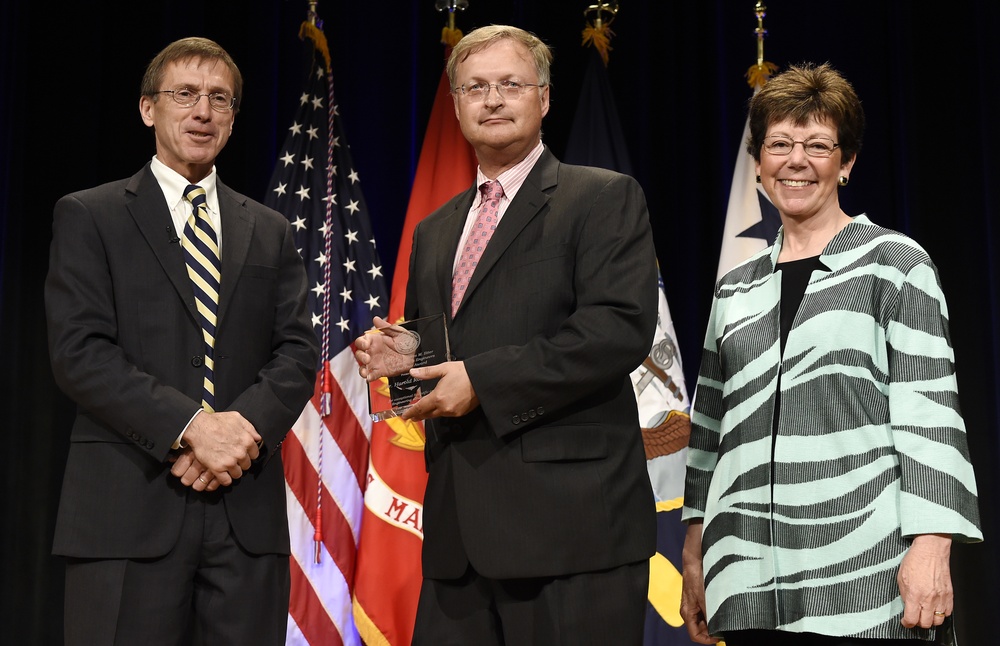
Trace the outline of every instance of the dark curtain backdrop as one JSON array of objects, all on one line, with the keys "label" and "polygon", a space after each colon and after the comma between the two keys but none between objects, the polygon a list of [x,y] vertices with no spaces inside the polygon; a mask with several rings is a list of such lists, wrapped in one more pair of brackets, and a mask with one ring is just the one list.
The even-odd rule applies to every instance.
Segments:
[{"label": "dark curtain backdrop", "polygon": [[[48,366],[42,296],[53,204],[65,193],[131,175],[153,154],[153,139],[137,115],[139,79],[149,59],[173,38],[204,34],[228,48],[245,75],[246,89],[233,137],[217,164],[227,184],[261,201],[301,87],[305,49],[296,34],[308,8],[305,0],[245,0],[49,3],[10,0],[0,7],[0,250],[0,323],[0,388],[4,462],[0,508],[2,567],[0,630],[5,644],[57,644],[61,640],[62,566],[49,553],[73,407],[54,385]],[[865,0],[767,1],[765,58],[782,67],[800,61],[831,62],[855,84],[868,116],[867,138],[841,202],[849,213],[867,212],[875,222],[909,233],[927,248],[939,268],[949,304],[962,401],[978,482],[987,543],[953,549],[961,641],[970,644],[994,643],[989,635],[998,604],[997,492],[1000,348],[1000,228],[997,102],[1000,12],[995,1]],[[743,75],[756,58],[753,0],[621,0],[609,71],[636,175],[647,194],[660,261],[689,384],[693,383],[715,274],[731,177],[750,92]],[[375,2],[319,2],[333,58],[335,92],[374,224],[386,276],[391,276],[419,147],[443,62],[439,33],[446,20],[430,0]],[[488,23],[510,23],[533,31],[555,47],[554,81],[544,140],[558,156],[564,151],[586,61],[580,38],[588,0],[472,0],[456,23],[465,32]]]}]

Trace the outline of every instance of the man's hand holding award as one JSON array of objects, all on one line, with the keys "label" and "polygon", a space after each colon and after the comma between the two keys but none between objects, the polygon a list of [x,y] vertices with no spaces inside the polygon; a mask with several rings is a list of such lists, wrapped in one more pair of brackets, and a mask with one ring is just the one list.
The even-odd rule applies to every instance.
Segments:
[{"label": "man's hand holding award", "polygon": [[411,369],[439,364],[449,359],[448,337],[444,314],[390,324],[382,318],[374,317],[374,328],[355,341],[356,357],[360,365],[359,373],[368,383],[369,409],[372,420],[379,421],[398,416],[433,389],[437,379],[419,379],[409,374]]}]

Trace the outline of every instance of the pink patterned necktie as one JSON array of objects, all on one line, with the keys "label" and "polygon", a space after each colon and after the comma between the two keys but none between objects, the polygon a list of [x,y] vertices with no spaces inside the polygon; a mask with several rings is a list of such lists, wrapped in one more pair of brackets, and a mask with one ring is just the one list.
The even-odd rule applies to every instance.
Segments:
[{"label": "pink patterned necktie", "polygon": [[500,200],[503,195],[503,189],[499,182],[495,180],[481,184],[480,189],[483,195],[483,200],[458,261],[453,277],[452,292],[452,312],[453,318],[462,301],[472,276],[485,248],[497,226]]}]

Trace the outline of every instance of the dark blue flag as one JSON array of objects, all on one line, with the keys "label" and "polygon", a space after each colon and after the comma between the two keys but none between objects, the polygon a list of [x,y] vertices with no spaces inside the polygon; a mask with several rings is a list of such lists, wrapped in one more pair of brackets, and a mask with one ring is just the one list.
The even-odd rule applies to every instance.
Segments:
[{"label": "dark blue flag", "polygon": [[[667,646],[691,643],[679,615],[681,584],[681,551],[686,527],[680,522],[687,443],[690,433],[690,408],[676,336],[661,277],[659,288],[658,324],[649,356],[632,374],[647,458],[647,466],[657,503],[657,552],[650,562],[650,580],[644,642],[645,646]],[[632,169],[606,67],[597,50],[592,49],[565,156],[566,163],[596,166],[631,175]]]}]

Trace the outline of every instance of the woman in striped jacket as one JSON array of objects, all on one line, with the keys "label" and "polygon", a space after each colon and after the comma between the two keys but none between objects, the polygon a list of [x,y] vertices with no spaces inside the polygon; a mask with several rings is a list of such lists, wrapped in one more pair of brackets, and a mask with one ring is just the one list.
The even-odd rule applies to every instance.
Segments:
[{"label": "woman in striped jacket", "polygon": [[755,159],[759,181],[778,211],[783,225],[774,244],[727,273],[716,286],[694,403],[683,516],[688,525],[683,561],[684,589],[681,610],[692,640],[709,645],[724,637],[728,646],[755,644],[919,644],[941,638],[950,630],[953,598],[949,564],[951,541],[981,541],[975,482],[959,407],[946,304],[935,267],[926,252],[908,236],[873,224],[865,215],[850,217],[839,207],[838,188],[847,185],[861,143],[865,117],[852,86],[830,65],[803,64],[772,78],[751,100],[748,149]]}]

